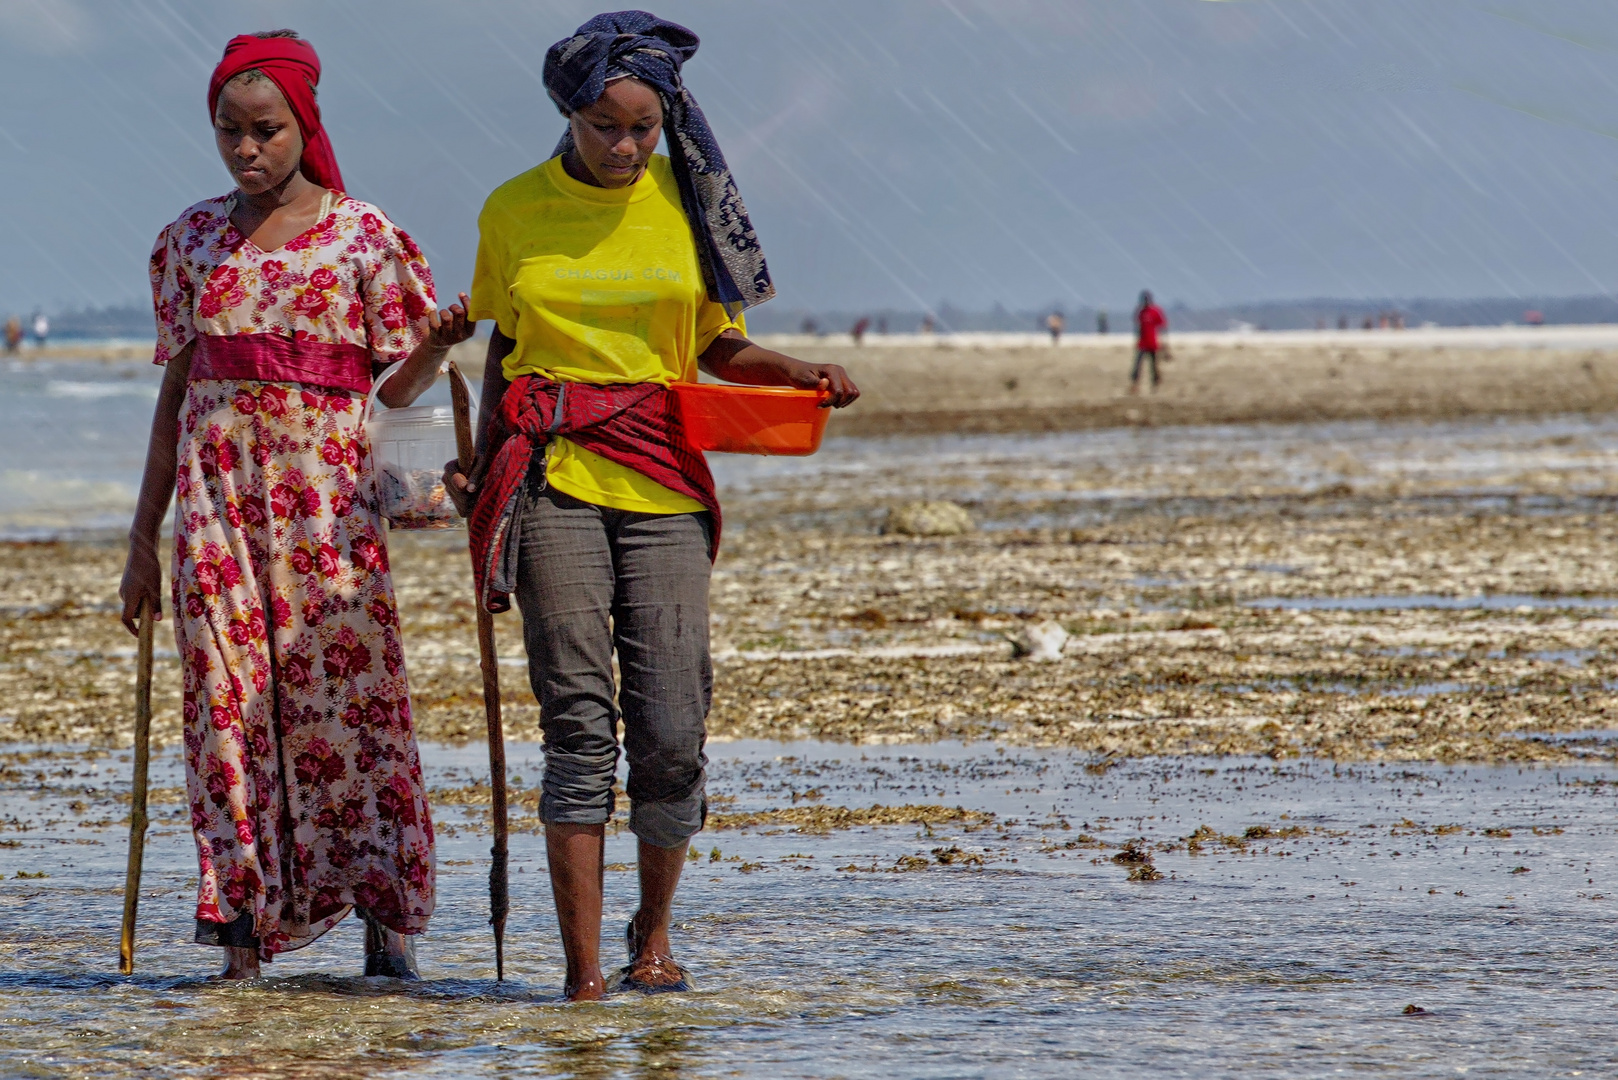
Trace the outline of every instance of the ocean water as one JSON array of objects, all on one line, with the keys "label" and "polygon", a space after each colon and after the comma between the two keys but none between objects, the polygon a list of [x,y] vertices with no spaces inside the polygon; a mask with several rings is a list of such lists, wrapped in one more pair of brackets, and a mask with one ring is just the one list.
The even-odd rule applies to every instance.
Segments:
[{"label": "ocean water", "polygon": [[[0,360],[0,539],[33,539],[126,531],[135,510],[162,370],[146,361],[22,360]],[[420,404],[448,404],[447,384],[441,381]]]},{"label": "ocean water", "polygon": [[[833,437],[810,459],[714,454],[709,458],[722,498],[735,509],[733,528],[790,503],[789,524],[814,505],[818,524],[838,519],[837,507],[853,503],[947,496],[976,506],[981,528],[1078,527],[1142,502],[1196,513],[1206,500],[1339,490],[1378,497],[1399,482],[1484,510],[1507,501],[1518,512],[1533,512],[1533,494],[1521,495],[1523,478],[1564,477],[1555,505],[1607,506],[1605,479],[1618,464],[1618,418],[1571,416],[1426,422],[1346,422],[953,436]],[[161,371],[147,362],[0,360],[0,540],[126,531],[135,504]],[[447,383],[442,380],[419,403],[447,404]]]},{"label": "ocean water", "polygon": [[0,538],[21,539],[128,528],[135,505],[162,370],[148,363],[107,363],[61,360],[0,360]]},{"label": "ocean water", "polygon": [[[723,742],[712,746],[715,813],[777,812],[755,827],[701,833],[676,905],[676,951],[695,976],[696,992],[569,1006],[558,999],[562,965],[532,804],[515,807],[507,981],[495,982],[487,911],[485,810],[439,805],[440,910],[420,947],[422,983],[359,978],[360,932],[351,920],[310,948],[277,960],[255,985],[209,982],[218,952],[189,943],[195,861],[179,803],[158,802],[147,855],[135,976],[115,974],[126,829],[115,801],[128,782],[122,755],[49,748],[5,754],[0,780],[0,1075],[48,1077],[1044,1077],[1397,1075],[1470,1077],[1612,1075],[1618,1060],[1608,1038],[1618,963],[1611,937],[1618,894],[1618,772],[1608,769],[1437,768],[1235,759],[1105,763],[1060,752],[942,744],[918,748]],[[961,806],[992,818],[823,829],[791,824],[800,807]],[[635,902],[632,837],[609,838],[604,953],[610,961]],[[451,788],[488,775],[479,750],[425,747],[431,784]],[[538,747],[513,745],[510,772],[530,786],[538,777]],[[180,782],[173,752],[159,757],[154,784]],[[1125,849],[1148,854],[1158,879],[1142,878]]]}]

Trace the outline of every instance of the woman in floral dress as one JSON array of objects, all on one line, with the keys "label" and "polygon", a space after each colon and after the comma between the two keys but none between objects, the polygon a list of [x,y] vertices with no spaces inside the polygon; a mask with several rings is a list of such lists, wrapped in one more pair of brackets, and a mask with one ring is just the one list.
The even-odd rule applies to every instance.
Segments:
[{"label": "woman in floral dress", "polygon": [[255,978],[261,959],[308,944],[358,907],[368,922],[366,973],[414,976],[408,938],[423,931],[435,905],[433,835],[413,731],[397,613],[361,412],[375,370],[398,359],[407,361],[382,394],[387,405],[405,405],[431,383],[448,348],[471,333],[460,305],[437,313],[429,268],[416,244],[378,209],[346,195],[313,98],[320,66],[313,49],[289,31],[233,38],[210,84],[209,103],[220,152],[238,187],[231,194],[194,205],[161,232],[150,262],[158,335],[155,362],[166,367],[121,594],[126,625],[135,630],[143,600],[161,613],[157,537],[172,494],[177,494],[172,593],[184,685],[184,743],[192,826],[200,858],[196,940],[227,948],[226,978]]}]

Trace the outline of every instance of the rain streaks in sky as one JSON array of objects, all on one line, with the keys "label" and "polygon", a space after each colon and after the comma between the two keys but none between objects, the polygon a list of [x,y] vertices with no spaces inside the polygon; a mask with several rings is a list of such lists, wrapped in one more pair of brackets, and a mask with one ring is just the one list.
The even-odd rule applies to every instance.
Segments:
[{"label": "rain streaks in sky", "polygon": [[[1618,78],[1618,4],[1585,0],[887,0],[883,1],[681,0],[654,8],[704,37],[687,79],[717,129],[764,241],[786,307],[817,309],[1094,305],[1122,308],[1141,286],[1192,305],[1317,296],[1529,296],[1612,292],[1618,279]],[[491,188],[548,155],[563,124],[538,82],[545,47],[601,8],[593,3],[419,0],[249,3],[190,0],[6,0],[0,17],[0,309],[142,301],[146,257],[156,232],[189,204],[227,189],[202,103],[207,72],[232,33],[287,25],[302,31],[323,53],[322,106],[353,194],[381,205],[424,244],[446,293],[469,283],[478,206]]]}]

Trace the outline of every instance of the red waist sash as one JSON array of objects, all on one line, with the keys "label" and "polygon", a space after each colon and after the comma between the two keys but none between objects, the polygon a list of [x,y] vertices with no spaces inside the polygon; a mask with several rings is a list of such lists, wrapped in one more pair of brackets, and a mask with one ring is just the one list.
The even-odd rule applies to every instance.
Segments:
[{"label": "red waist sash", "polygon": [[370,351],[360,345],[294,339],[271,333],[204,335],[198,338],[191,362],[190,380],[253,380],[271,382],[295,382],[365,393],[371,389],[372,359]]},{"label": "red waist sash", "polygon": [[508,610],[516,581],[523,499],[530,467],[545,468],[544,459],[534,453],[553,436],[562,436],[583,448],[637,472],[671,490],[696,500],[712,515],[710,558],[717,556],[721,529],[720,507],[705,457],[686,437],[668,388],[652,383],[613,385],[558,383],[527,374],[513,381],[504,395],[491,432],[491,443],[497,448],[468,521],[478,599],[493,613]]}]

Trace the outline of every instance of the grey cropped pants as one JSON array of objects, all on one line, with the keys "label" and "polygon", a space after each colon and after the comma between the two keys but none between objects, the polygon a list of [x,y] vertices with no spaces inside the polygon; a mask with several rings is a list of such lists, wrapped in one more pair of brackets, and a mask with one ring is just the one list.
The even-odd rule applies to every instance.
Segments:
[{"label": "grey cropped pants", "polygon": [[[522,616],[531,685],[540,705],[545,759],[540,810],[544,823],[604,824],[612,818],[620,717],[628,766],[629,828],[642,840],[659,847],[676,848],[701,829],[706,817],[704,745],[712,685],[708,611],[710,519],[707,513],[645,514],[592,505],[549,488],[525,499],[516,596]],[[615,694],[613,661],[615,651],[622,683]]]}]

